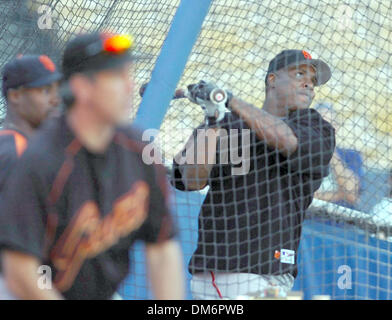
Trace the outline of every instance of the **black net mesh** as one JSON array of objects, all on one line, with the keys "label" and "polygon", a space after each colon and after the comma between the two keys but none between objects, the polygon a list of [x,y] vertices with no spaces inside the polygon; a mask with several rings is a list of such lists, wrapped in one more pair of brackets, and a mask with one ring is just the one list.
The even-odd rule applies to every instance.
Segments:
[{"label": "black net mesh", "polygon": [[[122,33],[130,33],[135,37],[136,49],[142,51],[146,56],[152,58],[139,63],[136,77],[137,87],[146,81],[150,75],[157,56],[170,26],[171,20],[180,1],[157,2],[153,1],[95,1],[37,0],[30,1],[26,0],[5,0],[0,3],[2,26],[0,40],[2,45],[0,51],[0,66],[18,54],[33,53],[47,54],[58,64],[60,63],[63,49],[67,40],[74,34],[91,31],[104,30]],[[1,112],[0,117],[4,118],[5,112],[3,98],[1,100]],[[140,103],[140,97],[135,103]]]},{"label": "black net mesh", "polygon": [[[339,1],[307,0],[296,1],[214,0],[188,61],[178,88],[203,79],[228,89],[247,102],[262,107],[265,97],[265,76],[269,61],[283,49],[299,49],[308,51],[314,57],[327,62],[332,69],[332,78],[327,84],[316,89],[316,102],[327,102],[333,106],[337,146],[343,150],[357,150],[361,160],[359,164],[350,164],[350,157],[342,150],[343,166],[351,170],[350,182],[356,177],[360,182],[357,196],[352,204],[354,211],[338,206],[329,206],[322,202],[313,202],[313,219],[326,224],[309,227],[302,236],[307,238],[308,251],[302,254],[307,263],[321,265],[322,269],[310,271],[311,277],[327,279],[328,283],[320,282],[318,286],[308,280],[309,271],[305,272],[306,263],[301,260],[299,267],[298,288],[314,293],[334,293],[333,298],[391,298],[391,271],[386,262],[389,258],[389,242],[376,242],[387,240],[389,235],[388,222],[392,213],[389,196],[388,173],[392,159],[391,143],[392,121],[390,106],[392,88],[389,80],[392,76],[391,57],[392,3],[388,0],[343,2]],[[137,64],[135,78],[137,89],[148,80],[180,0],[104,0],[100,1],[86,0],[69,1],[65,0],[1,0],[0,5],[0,66],[20,53],[46,53],[58,64],[64,45],[71,35],[82,31],[107,30],[134,34],[137,50],[149,55],[153,58]],[[162,147],[165,163],[171,163],[174,155],[182,149],[190,134],[204,119],[203,110],[187,100],[182,99],[173,101],[162,124],[157,143]],[[186,193],[177,194],[173,202],[178,217],[186,263],[195,248],[197,241],[197,213],[206,194],[202,192]],[[133,276],[125,282],[120,291],[126,298],[149,298],[141,255],[136,255]],[[348,266],[359,274],[352,291],[339,285],[339,266]],[[339,169],[323,188],[335,192],[339,187]],[[4,99],[0,99],[0,118],[5,116]],[[338,224],[340,232],[330,229],[328,224]],[[343,251],[347,253],[339,257],[329,256]],[[135,105],[139,105],[140,97],[136,94]],[[362,282],[370,281],[372,285],[363,285]],[[353,243],[359,246],[350,247]]]}]

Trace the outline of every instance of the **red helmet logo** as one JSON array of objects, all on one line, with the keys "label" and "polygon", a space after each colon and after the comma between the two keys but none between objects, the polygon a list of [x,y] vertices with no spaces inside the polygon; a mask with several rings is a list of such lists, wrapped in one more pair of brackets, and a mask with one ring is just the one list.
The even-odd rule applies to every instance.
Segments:
[{"label": "red helmet logo", "polygon": [[304,56],[305,59],[309,59],[309,60],[313,58],[311,56],[307,51],[303,50],[302,52]]},{"label": "red helmet logo", "polygon": [[41,55],[39,58],[40,61],[45,68],[50,71],[53,72],[56,70],[56,67],[52,60],[47,56],[45,55]]}]

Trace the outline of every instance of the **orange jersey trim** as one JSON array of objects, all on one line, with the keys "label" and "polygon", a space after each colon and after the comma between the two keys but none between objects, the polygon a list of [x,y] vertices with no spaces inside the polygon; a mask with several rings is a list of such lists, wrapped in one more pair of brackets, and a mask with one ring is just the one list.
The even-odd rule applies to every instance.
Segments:
[{"label": "orange jersey trim", "polygon": [[27,147],[27,138],[18,132],[13,130],[2,130],[1,132],[0,130],[0,135],[11,135],[14,137],[16,153],[18,158],[23,154]]}]

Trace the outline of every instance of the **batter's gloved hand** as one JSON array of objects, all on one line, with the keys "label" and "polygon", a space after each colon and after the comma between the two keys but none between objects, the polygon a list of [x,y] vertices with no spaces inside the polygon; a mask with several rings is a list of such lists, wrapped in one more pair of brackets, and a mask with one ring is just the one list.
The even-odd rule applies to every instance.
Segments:
[{"label": "batter's gloved hand", "polygon": [[189,100],[201,106],[205,112],[206,120],[210,126],[219,123],[224,117],[226,112],[230,112],[228,107],[230,99],[232,98],[232,94],[228,91],[220,88],[213,84],[201,80],[196,84],[192,84],[187,86],[188,91],[187,96]]}]

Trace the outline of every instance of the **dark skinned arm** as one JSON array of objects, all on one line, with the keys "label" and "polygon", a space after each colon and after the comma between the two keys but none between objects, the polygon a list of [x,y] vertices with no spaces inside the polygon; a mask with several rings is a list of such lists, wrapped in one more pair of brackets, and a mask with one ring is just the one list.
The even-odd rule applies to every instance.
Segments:
[{"label": "dark skinned arm", "polygon": [[[191,151],[191,157],[186,157],[186,162],[178,166],[182,179],[184,185],[187,190],[201,190],[208,184],[208,178],[216,160],[217,140],[219,136],[219,130],[216,128],[210,128],[206,135],[192,136],[190,137],[185,146],[185,150]],[[184,157],[183,151],[180,151],[174,158],[177,163],[179,163],[180,159]]]},{"label": "dark skinned arm", "polygon": [[282,120],[277,117],[272,115],[267,112],[252,105],[234,96],[230,101],[229,105],[232,111],[238,114],[256,134],[258,138],[266,143],[270,147],[278,149],[281,154],[287,157],[297,150],[298,144],[298,140],[291,128]]}]

